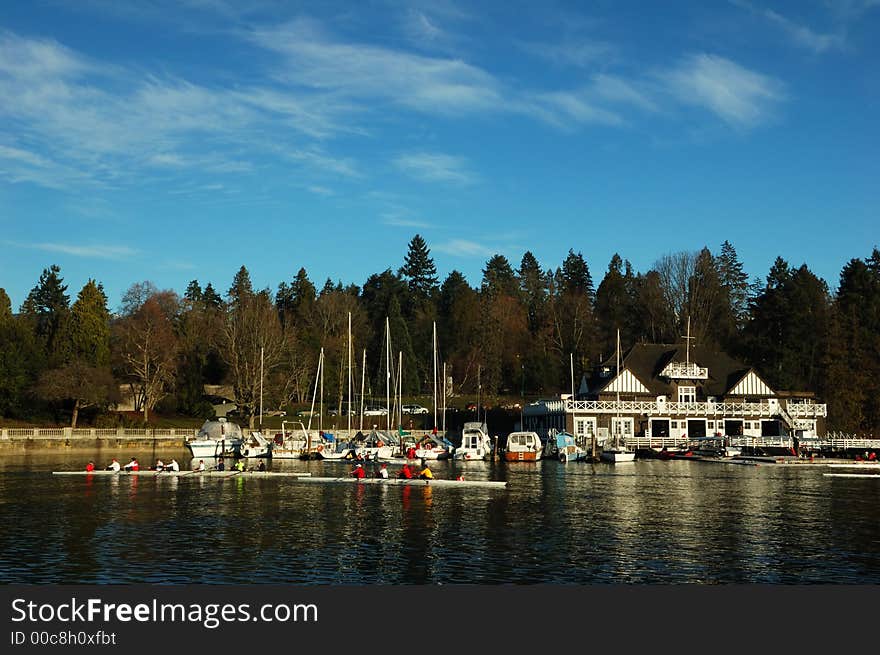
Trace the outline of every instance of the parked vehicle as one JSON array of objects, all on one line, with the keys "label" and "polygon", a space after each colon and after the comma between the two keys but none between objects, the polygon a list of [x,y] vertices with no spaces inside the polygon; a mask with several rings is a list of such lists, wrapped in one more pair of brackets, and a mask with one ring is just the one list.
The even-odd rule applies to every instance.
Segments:
[{"label": "parked vehicle", "polygon": [[404,405],[402,407],[403,412],[409,414],[428,414],[429,412],[428,408],[422,406],[417,404],[410,404]]},{"label": "parked vehicle", "polygon": [[365,416],[384,416],[388,414],[387,408],[376,406],[369,406],[365,408],[364,413]]}]

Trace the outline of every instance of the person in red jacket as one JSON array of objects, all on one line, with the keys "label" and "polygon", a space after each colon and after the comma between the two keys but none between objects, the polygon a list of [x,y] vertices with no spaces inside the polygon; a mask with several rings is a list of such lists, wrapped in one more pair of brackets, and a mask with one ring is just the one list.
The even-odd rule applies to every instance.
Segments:
[{"label": "person in red jacket", "polygon": [[404,464],[403,469],[398,473],[398,478],[408,479],[412,479],[414,476],[409,464]]},{"label": "person in red jacket", "polygon": [[86,466],[85,470],[88,472],[91,472],[95,470],[95,466],[93,461],[89,461]]},{"label": "person in red jacket", "polygon": [[360,479],[364,478],[366,474],[362,464],[358,463],[355,467],[351,472],[351,475],[356,478]]}]

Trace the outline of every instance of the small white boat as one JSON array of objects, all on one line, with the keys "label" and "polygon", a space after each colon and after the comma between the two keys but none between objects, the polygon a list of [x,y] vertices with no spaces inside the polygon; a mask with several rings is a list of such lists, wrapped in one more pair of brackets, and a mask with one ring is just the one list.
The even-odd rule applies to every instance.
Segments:
[{"label": "small white boat", "polygon": [[492,440],[489,436],[486,424],[477,422],[466,422],[463,427],[462,438],[461,445],[455,449],[453,459],[458,460],[487,460],[492,456],[493,448]]},{"label": "small white boat", "polygon": [[200,429],[196,436],[186,441],[185,445],[190,451],[194,459],[215,458],[233,456],[238,456],[244,439],[240,426],[221,417],[215,420],[207,420]]},{"label": "small white boat", "polygon": [[603,450],[600,456],[601,460],[611,463],[616,463],[633,462],[635,459],[635,452],[624,447],[615,447]]},{"label": "small white boat", "polygon": [[268,440],[258,431],[250,431],[248,435],[244,437],[239,448],[239,455],[244,458],[267,458],[272,456],[273,442]]},{"label": "small white boat", "polygon": [[415,449],[414,455],[415,459],[436,460],[448,459],[452,457],[456,450],[455,446],[445,438],[434,435],[423,438]]}]

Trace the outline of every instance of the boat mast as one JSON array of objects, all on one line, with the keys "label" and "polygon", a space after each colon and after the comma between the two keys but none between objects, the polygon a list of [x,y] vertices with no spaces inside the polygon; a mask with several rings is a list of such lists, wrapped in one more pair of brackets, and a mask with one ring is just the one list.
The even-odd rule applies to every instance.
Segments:
[{"label": "boat mast", "polygon": [[263,410],[263,384],[264,362],[264,349],[265,348],[261,347],[260,370],[260,407],[259,424],[260,430],[262,430]]},{"label": "boat mast", "polygon": [[620,375],[620,332],[618,327],[617,334],[616,365],[616,380],[615,384],[616,388],[616,397],[617,419],[615,429],[615,437],[614,444],[615,448],[619,448],[620,416],[620,386],[621,382]]},{"label": "boat mast", "polygon": [[399,351],[398,363],[397,393],[396,408],[397,406],[397,423],[399,427],[402,427],[402,351]]},{"label": "boat mast", "polygon": [[366,361],[366,348],[363,352],[362,365],[362,380],[360,397],[359,414],[359,430],[363,431],[363,421],[364,413],[363,409],[364,401],[365,379]]},{"label": "boat mast", "polygon": [[442,402],[442,429],[445,436],[446,433],[446,399],[447,385],[446,364],[444,361],[443,366],[443,383],[441,396]]},{"label": "boat mast", "polygon": [[385,338],[386,381],[386,407],[387,411],[386,416],[386,430],[390,430],[391,412],[390,394],[391,374],[391,360],[390,333],[390,324],[389,319],[386,315]]},{"label": "boat mast", "polygon": [[351,418],[352,396],[352,359],[351,352],[352,348],[351,325],[351,311],[348,314],[348,393],[348,438],[350,441],[351,435]]},{"label": "boat mast", "polygon": [[432,358],[433,364],[433,408],[434,416],[433,427],[436,428],[438,424],[437,417],[437,338],[436,321],[433,322],[433,354]]}]

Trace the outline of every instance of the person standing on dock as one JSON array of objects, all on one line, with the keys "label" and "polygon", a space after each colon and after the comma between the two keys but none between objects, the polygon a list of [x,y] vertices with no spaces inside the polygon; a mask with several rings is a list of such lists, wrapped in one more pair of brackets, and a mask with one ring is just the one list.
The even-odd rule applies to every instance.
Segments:
[{"label": "person standing on dock", "polygon": [[107,470],[116,472],[120,471],[121,467],[121,466],[116,458],[113,458],[110,464],[108,465]]}]

